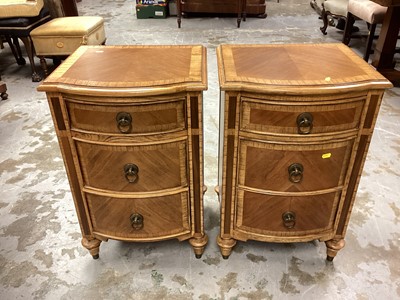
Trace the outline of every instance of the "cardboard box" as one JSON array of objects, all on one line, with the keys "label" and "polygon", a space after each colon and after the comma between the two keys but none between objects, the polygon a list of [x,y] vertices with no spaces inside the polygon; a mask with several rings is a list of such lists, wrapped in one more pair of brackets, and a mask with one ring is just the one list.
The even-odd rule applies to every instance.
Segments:
[{"label": "cardboard box", "polygon": [[136,7],[136,11],[137,17],[138,19],[157,18],[166,18],[167,16],[167,6],[166,4],[158,5],[143,5],[137,4]]}]

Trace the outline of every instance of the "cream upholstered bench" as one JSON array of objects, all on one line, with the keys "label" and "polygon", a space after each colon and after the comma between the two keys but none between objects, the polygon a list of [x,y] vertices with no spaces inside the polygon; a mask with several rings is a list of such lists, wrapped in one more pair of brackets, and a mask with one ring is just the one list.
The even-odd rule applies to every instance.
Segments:
[{"label": "cream upholstered bench", "polygon": [[327,34],[326,29],[327,31],[327,28],[330,23],[327,16],[331,16],[335,18],[346,18],[347,14],[348,0],[327,0],[322,3],[323,9],[321,13],[321,17],[324,23],[322,27],[320,27],[321,32],[325,35]]},{"label": "cream upholstered bench", "polygon": [[75,51],[80,45],[98,45],[105,44],[106,37],[104,27],[104,21],[102,17],[94,16],[75,16],[73,17],[62,17],[54,19],[42,25],[35,29],[30,33],[34,46],[36,55],[40,58],[41,65],[44,71],[46,78],[49,74],[45,57],[64,59]]},{"label": "cream upholstered bench", "polygon": [[372,1],[366,0],[349,0],[348,9],[347,20],[348,20],[343,36],[343,43],[347,45],[349,44],[351,37],[351,28],[356,19],[361,19],[368,23],[369,28],[366,47],[363,58],[368,62],[369,56],[371,52],[372,45],[377,24],[382,24],[387,10],[387,7],[382,6]]}]

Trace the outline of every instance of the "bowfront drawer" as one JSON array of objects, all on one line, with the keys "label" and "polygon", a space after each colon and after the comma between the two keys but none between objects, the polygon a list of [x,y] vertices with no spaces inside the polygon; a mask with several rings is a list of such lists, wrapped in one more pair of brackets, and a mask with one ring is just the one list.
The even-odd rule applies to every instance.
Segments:
[{"label": "bowfront drawer", "polygon": [[238,194],[238,204],[236,226],[240,230],[268,235],[280,235],[289,236],[294,235],[309,234],[313,232],[320,232],[333,230],[336,211],[340,196],[340,192],[335,192],[324,194],[298,197],[265,195],[240,190]]},{"label": "bowfront drawer", "polygon": [[349,140],[318,144],[296,145],[286,144],[277,144],[248,140],[241,140],[239,147],[239,174],[238,181],[239,185],[251,188],[265,190],[285,192],[301,192],[323,190],[335,188],[342,186],[343,184],[353,145],[354,139]]},{"label": "bowfront drawer", "polygon": [[242,112],[240,126],[241,130],[250,132],[259,133],[292,134],[315,134],[335,132],[350,130],[359,128],[360,124],[360,120],[365,102],[363,98],[349,99],[341,102],[336,100],[334,104],[327,104],[322,102],[318,105],[314,103],[307,104],[290,102],[284,103],[280,102],[266,101],[260,102],[255,99],[242,98]]},{"label": "bowfront drawer", "polygon": [[180,193],[178,194],[160,197],[144,198],[136,198],[132,199],[126,198],[117,198],[107,197],[90,194],[86,194],[91,220],[94,232],[111,238],[124,239],[161,239],[165,237],[171,238],[175,236],[190,232],[188,201],[187,193]]},{"label": "bowfront drawer", "polygon": [[76,141],[76,146],[80,160],[80,164],[83,175],[84,186],[87,187],[120,192],[142,192],[162,190],[172,188],[187,186],[186,165],[186,140],[150,145],[128,146],[121,146],[97,144],[80,141]]},{"label": "bowfront drawer", "polygon": [[86,104],[72,101],[72,100],[66,101],[71,130],[107,134],[151,134],[178,131],[186,128],[185,119],[185,103],[184,99],[178,99],[172,101],[154,104],[145,104],[147,103],[123,105],[106,103],[108,105]]}]

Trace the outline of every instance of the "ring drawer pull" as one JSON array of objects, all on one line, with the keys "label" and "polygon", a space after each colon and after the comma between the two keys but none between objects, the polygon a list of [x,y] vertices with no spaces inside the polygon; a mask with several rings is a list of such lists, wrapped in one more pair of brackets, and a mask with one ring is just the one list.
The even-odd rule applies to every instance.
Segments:
[{"label": "ring drawer pull", "polygon": [[289,179],[291,182],[295,183],[299,183],[302,181],[303,177],[303,173],[304,169],[302,164],[298,163],[293,163],[288,167]]},{"label": "ring drawer pull", "polygon": [[126,112],[119,112],[116,117],[117,125],[118,128],[121,133],[127,133],[131,132],[132,128],[132,118],[130,114]]},{"label": "ring drawer pull", "polygon": [[143,228],[144,219],[142,215],[138,213],[134,213],[130,216],[130,220],[132,228],[136,230],[139,230]]},{"label": "ring drawer pull", "polygon": [[301,134],[307,134],[311,133],[313,126],[313,117],[311,113],[305,112],[298,115],[297,120],[298,133]]},{"label": "ring drawer pull", "polygon": [[296,216],[294,212],[289,211],[282,214],[283,223],[286,228],[290,229],[294,228],[294,227],[296,223]]},{"label": "ring drawer pull", "polygon": [[136,183],[139,178],[139,174],[138,176],[139,169],[137,165],[133,164],[126,164],[124,167],[124,171],[126,180],[130,183]]}]

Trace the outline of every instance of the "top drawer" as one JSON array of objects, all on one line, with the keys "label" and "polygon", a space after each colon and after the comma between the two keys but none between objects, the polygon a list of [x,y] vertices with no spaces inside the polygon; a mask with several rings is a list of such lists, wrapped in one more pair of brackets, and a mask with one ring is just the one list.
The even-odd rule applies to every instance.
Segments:
[{"label": "top drawer", "polygon": [[185,108],[185,102],[183,98],[167,102],[154,104],[155,103],[147,104],[122,104],[108,103],[105,105],[80,103],[73,100],[66,99],[66,104],[70,121],[71,130],[107,134],[151,134],[178,131],[186,129],[184,114]]},{"label": "top drawer", "polygon": [[364,105],[364,98],[359,98],[337,101],[334,103],[321,102],[318,104],[307,102],[277,102],[246,98],[242,97],[242,110],[240,126],[240,130],[256,133],[296,134],[317,134],[335,132],[350,130],[359,128],[362,113]]}]

